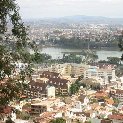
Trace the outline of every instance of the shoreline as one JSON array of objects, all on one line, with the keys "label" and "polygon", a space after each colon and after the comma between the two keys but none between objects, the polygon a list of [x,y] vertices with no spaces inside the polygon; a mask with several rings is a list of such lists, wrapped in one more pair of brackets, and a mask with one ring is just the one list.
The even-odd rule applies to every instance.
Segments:
[{"label": "shoreline", "polygon": [[[78,48],[68,47],[54,46],[41,46],[42,49],[47,48],[55,48],[68,49],[73,50],[71,49],[76,50],[88,50],[87,48],[83,49],[85,48],[80,49],[82,48]],[[103,47],[100,49],[91,49],[89,50],[95,51],[116,51],[123,52],[119,50],[121,49],[120,48],[116,48],[112,47],[108,48],[110,47]],[[39,47],[40,47],[40,46],[39,45]]]}]

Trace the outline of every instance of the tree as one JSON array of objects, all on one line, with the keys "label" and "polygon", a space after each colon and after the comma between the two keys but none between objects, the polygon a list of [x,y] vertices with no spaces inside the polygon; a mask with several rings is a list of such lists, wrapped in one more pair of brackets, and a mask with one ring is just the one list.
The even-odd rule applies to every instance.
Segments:
[{"label": "tree", "polygon": [[32,53],[31,58],[32,62],[37,63],[39,64],[43,62],[48,62],[46,61],[51,60],[51,56],[47,54],[43,53],[44,54],[41,54],[37,52],[33,54]]},{"label": "tree", "polygon": [[62,118],[58,118],[51,120],[50,123],[66,123],[66,120]]},{"label": "tree", "polygon": [[117,57],[107,57],[108,61],[110,64],[115,64],[117,65],[122,64],[120,63],[121,59]]},{"label": "tree", "polygon": [[[35,52],[37,52],[37,50],[35,47],[34,42],[30,42],[29,37],[28,39],[27,29],[24,25],[19,14],[19,8],[17,4],[16,5],[16,0],[1,0],[0,3],[0,106],[9,104],[10,101],[17,99],[19,99],[22,92],[25,87],[25,81],[26,77],[30,77],[32,72],[31,65],[31,58],[28,48],[34,49]],[[9,21],[9,26],[11,23],[11,28],[8,28],[8,19]],[[20,63],[22,64],[20,68],[17,68]],[[12,43],[14,45],[8,45]],[[10,29],[10,31],[7,30]],[[10,33],[10,34],[7,33],[11,32]]]},{"label": "tree", "polygon": [[76,55],[77,54],[72,53],[67,55],[65,54],[63,54],[63,58],[62,59],[61,58],[62,62],[67,63],[81,63],[81,57]]},{"label": "tree", "polygon": [[80,88],[81,85],[79,81],[77,79],[76,82],[72,84],[71,83],[70,90],[70,94],[74,94],[78,92]]},{"label": "tree", "polygon": [[[122,31],[120,36],[118,36],[118,45],[121,51],[123,51],[123,31]],[[122,53],[121,60],[123,60],[123,55]]]},{"label": "tree", "polygon": [[97,56],[95,51],[87,50],[85,51],[84,49],[81,54],[83,57],[84,55],[84,59],[82,56],[83,59],[81,60],[86,63],[91,63],[95,62],[98,58],[98,54]]},{"label": "tree", "polygon": [[5,123],[16,123],[12,121],[11,118],[8,117],[8,118]]}]

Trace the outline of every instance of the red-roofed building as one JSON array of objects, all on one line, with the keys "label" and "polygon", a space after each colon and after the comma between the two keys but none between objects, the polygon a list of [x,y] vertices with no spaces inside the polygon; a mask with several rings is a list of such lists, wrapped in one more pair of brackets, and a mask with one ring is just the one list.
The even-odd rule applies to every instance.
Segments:
[{"label": "red-roofed building", "polygon": [[110,115],[107,117],[113,121],[113,123],[123,123],[123,114],[113,114],[111,115]]},{"label": "red-roofed building", "polygon": [[112,89],[110,92],[110,95],[115,98],[122,102],[123,102],[123,90],[116,89]]}]

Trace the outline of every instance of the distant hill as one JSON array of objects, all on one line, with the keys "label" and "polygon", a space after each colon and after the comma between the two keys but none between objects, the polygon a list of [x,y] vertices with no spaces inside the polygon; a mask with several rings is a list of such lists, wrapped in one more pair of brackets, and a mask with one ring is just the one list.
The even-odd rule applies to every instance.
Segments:
[{"label": "distant hill", "polygon": [[98,16],[88,16],[80,15],[77,15],[73,16],[69,16],[57,18],[48,18],[40,19],[32,20],[34,19],[30,20],[27,21],[33,22],[34,21],[41,24],[61,24],[63,23],[68,24],[72,23],[87,24],[123,24],[123,18],[110,18]]}]

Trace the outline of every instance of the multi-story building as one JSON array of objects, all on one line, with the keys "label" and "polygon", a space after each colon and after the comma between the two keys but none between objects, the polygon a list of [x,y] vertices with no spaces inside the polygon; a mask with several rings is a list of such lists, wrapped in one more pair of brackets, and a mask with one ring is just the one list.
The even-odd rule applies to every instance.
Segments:
[{"label": "multi-story building", "polygon": [[58,73],[46,71],[44,72],[40,75],[41,78],[34,79],[37,81],[32,80],[28,85],[29,85],[28,90],[27,88],[24,92],[25,96],[26,94],[28,98],[35,98],[50,97],[55,97],[55,95],[68,95],[69,93],[70,84],[71,84],[69,80],[60,78],[60,74]]},{"label": "multi-story building", "polygon": [[104,85],[111,83],[111,81],[115,81],[116,80],[115,76],[116,78],[115,73],[115,69],[109,68],[100,68],[96,66],[91,66],[86,70],[85,70],[84,74],[84,78],[94,78],[95,77],[103,79],[103,80],[104,81],[99,84]]},{"label": "multi-story building", "polygon": [[60,73],[62,75],[72,75],[72,74],[76,75],[80,76],[78,75],[83,75],[85,70],[86,69],[90,66],[88,65],[82,64],[70,63],[67,63],[63,64],[55,64],[51,66],[51,71]]},{"label": "multi-story building", "polygon": [[29,87],[25,90],[24,89],[24,94],[27,95],[28,98],[38,98],[47,97],[47,89],[46,91],[47,84],[45,83],[43,83],[32,81],[29,83]]},{"label": "multi-story building", "polygon": [[47,71],[44,71],[41,75],[40,73],[40,78],[60,78],[61,77],[60,73]]},{"label": "multi-story building", "polygon": [[60,101],[60,99],[48,98],[50,99],[42,100],[35,100],[33,101],[32,99],[31,110],[31,114],[34,115],[39,115],[43,113],[44,112],[48,111],[52,111],[53,109],[52,108],[53,106],[58,104]]}]

